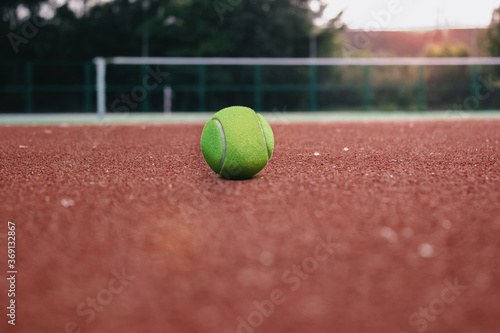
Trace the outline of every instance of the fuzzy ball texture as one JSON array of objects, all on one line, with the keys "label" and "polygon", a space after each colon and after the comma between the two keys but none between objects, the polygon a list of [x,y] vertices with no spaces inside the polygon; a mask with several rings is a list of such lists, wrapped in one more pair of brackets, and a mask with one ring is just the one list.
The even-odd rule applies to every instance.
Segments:
[{"label": "fuzzy ball texture", "polygon": [[237,180],[249,178],[261,171],[266,165],[272,155],[274,147],[274,138],[272,130],[269,124],[262,115],[255,113],[251,108],[240,106],[234,106],[225,108],[216,113],[204,127],[201,138],[201,149],[205,160],[212,170],[226,179],[233,179]]}]

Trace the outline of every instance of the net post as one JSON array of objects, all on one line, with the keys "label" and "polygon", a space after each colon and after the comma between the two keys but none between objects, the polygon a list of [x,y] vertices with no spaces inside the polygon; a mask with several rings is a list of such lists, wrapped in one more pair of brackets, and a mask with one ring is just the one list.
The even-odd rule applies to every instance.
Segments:
[{"label": "net post", "polygon": [[96,81],[97,103],[97,114],[100,120],[105,116],[106,112],[106,62],[105,58],[101,57],[96,57],[98,58],[94,58],[94,63],[96,66]]},{"label": "net post", "polygon": [[172,111],[172,95],[173,95],[171,86],[167,85],[168,86],[164,86],[163,92],[164,100],[164,113],[170,114]]}]

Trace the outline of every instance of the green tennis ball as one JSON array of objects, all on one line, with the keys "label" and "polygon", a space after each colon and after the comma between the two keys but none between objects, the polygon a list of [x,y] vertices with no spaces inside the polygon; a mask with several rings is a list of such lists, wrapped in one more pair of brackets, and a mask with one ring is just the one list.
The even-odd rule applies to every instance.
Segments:
[{"label": "green tennis ball", "polygon": [[201,135],[201,148],[204,159],[213,171],[227,179],[246,179],[251,177],[263,169],[272,155],[274,147],[274,137],[271,127],[261,114],[256,114],[251,108],[239,106],[232,106],[221,110],[214,115],[206,124]]}]

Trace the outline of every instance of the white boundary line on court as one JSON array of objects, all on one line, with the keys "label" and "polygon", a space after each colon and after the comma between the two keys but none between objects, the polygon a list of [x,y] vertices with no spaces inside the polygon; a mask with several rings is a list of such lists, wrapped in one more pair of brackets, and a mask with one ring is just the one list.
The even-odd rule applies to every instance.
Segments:
[{"label": "white boundary line on court", "polygon": [[[76,125],[89,124],[101,125],[122,124],[129,124],[133,125],[142,124],[159,125],[157,124],[194,123],[204,124],[213,116],[213,112],[175,112],[170,114],[158,113],[108,114],[103,118],[99,118],[96,114],[75,114],[71,113],[53,114],[6,114],[0,115],[0,126],[11,125],[61,125],[72,124]],[[415,121],[450,121],[479,120],[483,119],[500,121],[500,111],[493,111],[470,112],[457,113],[450,111],[406,112],[333,112],[329,111],[317,112],[290,112],[284,113],[262,112],[261,114],[272,124],[296,122],[342,122]]]}]

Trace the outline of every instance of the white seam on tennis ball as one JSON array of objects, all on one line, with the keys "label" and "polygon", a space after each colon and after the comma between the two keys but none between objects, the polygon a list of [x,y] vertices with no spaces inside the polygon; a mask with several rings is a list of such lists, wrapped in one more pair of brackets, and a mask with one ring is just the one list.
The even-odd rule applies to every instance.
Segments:
[{"label": "white seam on tennis ball", "polygon": [[223,147],[223,155],[218,169],[217,174],[220,174],[223,164],[225,160],[226,152],[226,143],[225,134],[222,125],[218,119],[213,119],[217,124],[219,128],[221,134]]},{"label": "white seam on tennis ball", "polygon": [[261,131],[263,136],[266,149],[268,158],[269,160],[269,150],[267,145],[267,141],[265,136],[261,122],[257,114],[256,115],[257,119],[260,126]]}]

